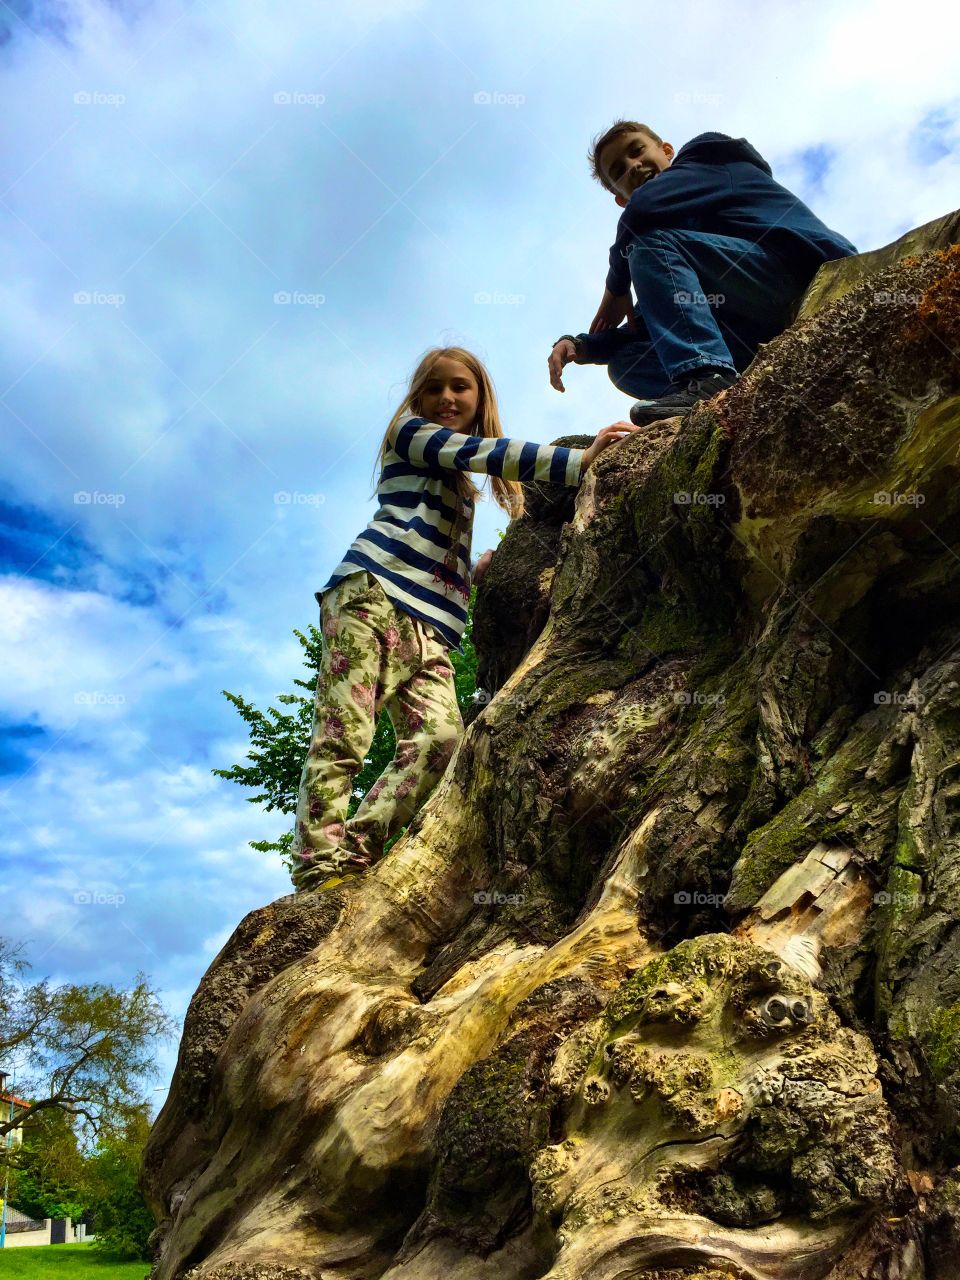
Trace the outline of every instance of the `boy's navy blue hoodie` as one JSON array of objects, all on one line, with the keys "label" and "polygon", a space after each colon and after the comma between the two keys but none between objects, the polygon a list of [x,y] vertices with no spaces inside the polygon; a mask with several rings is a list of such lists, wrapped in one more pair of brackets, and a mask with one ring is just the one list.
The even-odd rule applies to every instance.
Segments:
[{"label": "boy's navy blue hoodie", "polygon": [[[684,144],[667,168],[632,193],[619,221],[616,240],[611,248],[606,285],[612,294],[625,295],[630,289],[629,265],[622,253],[638,234],[654,229],[675,228],[736,237],[760,243],[782,261],[788,273],[806,287],[824,261],[858,253],[853,243],[828,228],[801,200],[773,179],[770,166],[747,140],[709,131]],[[580,335],[587,358],[600,356],[592,347],[607,344],[615,330],[593,335]]]}]

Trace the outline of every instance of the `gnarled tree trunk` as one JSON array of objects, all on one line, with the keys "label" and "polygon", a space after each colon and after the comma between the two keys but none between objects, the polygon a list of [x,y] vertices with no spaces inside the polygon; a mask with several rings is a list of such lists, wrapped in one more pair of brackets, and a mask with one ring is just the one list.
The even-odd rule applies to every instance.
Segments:
[{"label": "gnarled tree trunk", "polygon": [[601,457],[570,506],[543,490],[505,538],[478,599],[475,632],[490,700],[471,723],[441,784],[390,854],[361,882],[338,891],[284,898],[246,918],[208,971],[188,1011],[177,1075],[148,1147],[143,1183],[159,1220],[154,1280],[335,1277],[369,1280],[681,1280],[950,1280],[960,1274],[960,466],[960,219],[954,214],[879,252],[824,267],[792,328],[766,347],[729,393],[630,438]]}]

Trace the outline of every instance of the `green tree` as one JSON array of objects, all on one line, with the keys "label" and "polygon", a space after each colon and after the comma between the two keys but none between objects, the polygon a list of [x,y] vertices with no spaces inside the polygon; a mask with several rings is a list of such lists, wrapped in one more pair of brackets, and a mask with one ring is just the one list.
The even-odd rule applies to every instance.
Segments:
[{"label": "green tree", "polygon": [[[293,631],[303,650],[303,662],[310,672],[309,678],[294,678],[294,684],[301,692],[278,694],[277,702],[291,710],[284,711],[273,705],[264,713],[237,694],[222,690],[225,697],[234,705],[249,728],[250,742],[245,762],[226,769],[214,769],[212,773],[257,791],[248,802],[264,804],[268,811],[276,809],[291,816],[295,814],[301,774],[312,725],[314,694],[322,650],[322,637],[318,628],[311,625],[306,633]],[[351,816],[395,753],[396,738],[386,711],[379,718],[363,769],[357,774],[347,816]],[[462,640],[464,653],[450,650],[459,705],[463,714],[472,705],[476,692],[476,656],[471,637],[475,589],[471,591],[467,621]],[[259,851],[280,853],[285,864],[291,866],[292,829],[273,841],[250,841],[251,846]]]},{"label": "green tree", "polygon": [[155,1048],[157,1039],[169,1037],[174,1025],[143,974],[138,973],[130,990],[102,984],[52,986],[48,978],[31,984],[25,976],[29,966],[21,957],[21,949],[0,938],[0,1062],[20,1096],[30,1101],[30,1108],[13,1108],[13,1115],[0,1115],[0,1139],[12,1129],[23,1128],[24,1143],[50,1110],[78,1119],[88,1139],[96,1136],[105,1120],[140,1100],[142,1083],[156,1075]]},{"label": "green tree", "polygon": [[143,1102],[124,1109],[103,1131],[96,1149],[87,1162],[88,1207],[92,1210],[96,1247],[103,1255],[120,1259],[149,1259],[148,1239],[156,1224],[139,1188],[138,1177],[144,1149],[151,1127],[148,1102]]},{"label": "green tree", "polygon": [[58,1109],[50,1109],[40,1113],[25,1133],[22,1144],[11,1153],[9,1201],[21,1211],[38,1220],[46,1218],[78,1217],[87,1206],[86,1174],[84,1157],[78,1142],[73,1117]]},{"label": "green tree", "polygon": [[96,1248],[107,1256],[122,1259],[149,1258],[147,1240],[155,1224],[137,1183],[145,1144],[151,1128],[148,1101],[122,1105],[102,1123],[94,1148],[82,1151],[74,1118],[60,1110],[43,1111],[26,1135],[22,1146],[15,1151],[10,1180],[9,1202],[35,1219],[69,1217],[76,1220],[86,1211],[92,1211]]}]

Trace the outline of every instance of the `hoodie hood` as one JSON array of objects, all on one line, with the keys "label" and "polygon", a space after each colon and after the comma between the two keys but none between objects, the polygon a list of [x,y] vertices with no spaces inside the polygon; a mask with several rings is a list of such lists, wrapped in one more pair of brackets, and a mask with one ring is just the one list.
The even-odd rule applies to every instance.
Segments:
[{"label": "hoodie hood", "polygon": [[727,164],[739,161],[753,164],[768,176],[772,175],[771,167],[749,142],[744,138],[735,139],[721,133],[707,132],[696,136],[681,147],[671,164],[671,168],[684,161],[711,164]]}]

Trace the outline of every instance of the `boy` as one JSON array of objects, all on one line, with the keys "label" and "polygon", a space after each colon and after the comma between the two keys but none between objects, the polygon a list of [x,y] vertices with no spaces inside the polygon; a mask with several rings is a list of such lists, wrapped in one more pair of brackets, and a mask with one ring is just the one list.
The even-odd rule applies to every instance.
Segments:
[{"label": "boy", "polygon": [[[622,210],[602,300],[588,333],[558,339],[548,360],[552,386],[563,392],[561,370],[568,362],[606,364],[611,381],[626,394],[639,398],[630,410],[631,421],[640,425],[685,412],[695,403],[732,385],[760,347],[790,324],[798,300],[823,262],[858,252],[847,239],[826,227],[805,204],[772,178],[770,166],[747,141],[714,132],[700,134],[674,153],[674,148],[640,122],[618,121],[594,142],[589,158],[594,176],[611,193]],[[631,282],[638,298],[634,309],[630,291]]]}]

